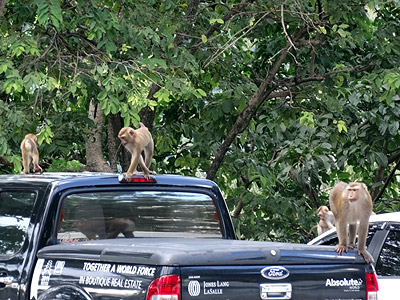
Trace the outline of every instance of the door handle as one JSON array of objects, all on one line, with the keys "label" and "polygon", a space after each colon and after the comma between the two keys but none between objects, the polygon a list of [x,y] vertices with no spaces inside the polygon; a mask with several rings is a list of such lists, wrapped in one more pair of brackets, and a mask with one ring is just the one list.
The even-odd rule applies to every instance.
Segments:
[{"label": "door handle", "polygon": [[261,284],[260,287],[260,295],[261,299],[266,300],[272,299],[277,300],[284,300],[291,299],[292,295],[292,285],[289,283],[271,283],[269,284]]}]

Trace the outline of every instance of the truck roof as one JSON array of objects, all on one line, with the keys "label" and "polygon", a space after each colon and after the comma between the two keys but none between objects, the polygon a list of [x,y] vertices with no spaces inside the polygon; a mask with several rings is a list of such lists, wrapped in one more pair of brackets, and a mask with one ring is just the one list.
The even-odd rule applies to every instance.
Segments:
[{"label": "truck roof", "polygon": [[[119,182],[119,177],[122,174],[112,173],[93,173],[89,172],[73,173],[58,173],[46,172],[42,174],[27,174],[5,175],[0,175],[0,184],[7,183],[7,184],[18,185],[24,184],[25,186],[30,185],[41,186],[54,185],[66,187],[83,186],[94,186],[92,185],[100,186],[119,185],[128,184],[124,182]],[[211,189],[218,188],[216,184],[209,180],[200,178],[169,174],[161,175],[151,175],[150,177],[156,181],[152,184],[171,186],[180,186],[201,187]],[[143,178],[140,174],[138,177]]]}]

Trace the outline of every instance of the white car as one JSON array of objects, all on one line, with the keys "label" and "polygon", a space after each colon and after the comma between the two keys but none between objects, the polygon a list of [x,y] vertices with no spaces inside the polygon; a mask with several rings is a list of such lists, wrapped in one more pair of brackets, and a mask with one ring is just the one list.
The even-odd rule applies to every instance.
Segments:
[{"label": "white car", "polygon": [[[400,299],[400,212],[372,215],[370,219],[369,231],[367,239],[367,249],[374,259],[375,267],[378,278],[379,291],[378,296],[378,300],[391,300]],[[307,243],[310,245],[336,245],[338,241],[335,227]]]}]

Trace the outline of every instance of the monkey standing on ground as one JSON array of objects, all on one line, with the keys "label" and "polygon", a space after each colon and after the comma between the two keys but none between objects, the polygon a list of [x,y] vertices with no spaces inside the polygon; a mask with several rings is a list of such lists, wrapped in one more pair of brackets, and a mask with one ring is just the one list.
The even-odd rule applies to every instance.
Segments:
[{"label": "monkey standing on ground", "polygon": [[[349,248],[356,248],[355,242],[357,231],[358,231],[358,254],[363,256],[366,262],[370,262],[370,256],[366,249],[366,241],[369,225],[369,218],[372,213],[372,199],[365,184],[355,182],[347,184],[343,182],[340,182],[335,185],[330,194],[329,199],[330,206],[336,219],[337,235],[338,235],[339,243],[336,247],[336,251],[340,256],[343,252],[347,252]],[[357,229],[357,223],[359,222],[358,230]]]},{"label": "monkey standing on ground", "polygon": [[[136,170],[138,164],[139,164],[144,174],[144,178],[148,178],[150,173],[155,175],[155,172],[148,170],[151,164],[154,151],[154,144],[151,133],[149,131],[144,125],[143,123],[139,122],[140,128],[136,130],[130,127],[125,127],[120,130],[118,137],[123,145],[131,154],[131,162],[129,167],[126,173],[126,178],[128,179],[134,174],[140,173]],[[141,154],[141,153],[143,150],[145,153],[145,162]]]},{"label": "monkey standing on ground", "polygon": [[320,235],[325,232],[334,227],[335,222],[335,218],[333,214],[328,208],[327,206],[320,206],[317,210],[317,215],[320,219],[320,220],[317,225],[313,226],[309,233],[311,233],[314,228],[317,228],[318,235]]},{"label": "monkey standing on ground", "polygon": [[38,142],[37,135],[33,134],[27,134],[21,143],[22,160],[23,168],[22,174],[26,174],[30,173],[30,168],[31,162],[33,165],[33,173],[35,173],[38,169],[41,174],[43,171],[41,167],[40,167],[38,163],[39,159],[38,146],[37,148]]}]

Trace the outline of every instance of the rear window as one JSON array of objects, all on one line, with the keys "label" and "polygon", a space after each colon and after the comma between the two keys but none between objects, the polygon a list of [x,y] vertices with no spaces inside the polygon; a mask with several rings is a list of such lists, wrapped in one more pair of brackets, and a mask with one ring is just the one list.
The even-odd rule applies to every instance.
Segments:
[{"label": "rear window", "polygon": [[163,237],[185,237],[189,238],[208,237],[222,237],[213,200],[209,195],[191,192],[163,191],[115,191],[113,192],[104,192],[72,194],[64,198],[57,239],[61,243],[100,239],[118,238]]}]

